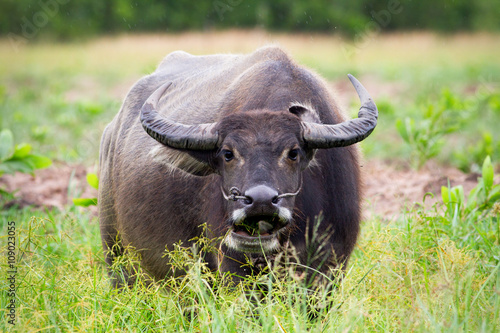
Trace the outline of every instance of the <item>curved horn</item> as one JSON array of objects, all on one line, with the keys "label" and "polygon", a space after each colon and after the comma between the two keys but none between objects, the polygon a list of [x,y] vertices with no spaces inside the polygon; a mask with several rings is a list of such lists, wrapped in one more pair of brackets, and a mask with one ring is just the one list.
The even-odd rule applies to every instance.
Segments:
[{"label": "curved horn", "polygon": [[171,84],[171,81],[159,87],[145,102],[141,110],[140,120],[145,131],[153,138],[159,142],[172,148],[194,150],[210,150],[216,148],[218,140],[218,135],[215,129],[216,123],[191,125],[186,125],[172,121],[162,116],[157,112],[157,108],[159,100],[164,93]]},{"label": "curved horn", "polygon": [[349,74],[347,74],[356,91],[362,104],[359,111],[357,119],[350,120],[337,124],[331,125],[306,122],[302,122],[303,138],[306,143],[309,147],[314,149],[319,148],[325,149],[327,148],[342,147],[354,144],[364,139],[371,134],[377,124],[378,112],[376,105],[366,90],[356,78]]}]

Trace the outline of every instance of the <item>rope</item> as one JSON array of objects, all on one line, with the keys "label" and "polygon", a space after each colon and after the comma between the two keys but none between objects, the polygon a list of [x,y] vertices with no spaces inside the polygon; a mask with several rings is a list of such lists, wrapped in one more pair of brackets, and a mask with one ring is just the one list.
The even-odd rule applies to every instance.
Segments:
[{"label": "rope", "polygon": [[242,196],[240,190],[236,187],[232,187],[230,190],[231,195],[226,195],[224,190],[221,185],[221,189],[224,199],[226,199],[228,202],[229,200],[236,201],[240,199],[248,199],[250,198],[246,196]]},{"label": "rope", "polygon": [[298,195],[302,188],[302,184],[303,178],[301,174],[301,176],[300,183],[298,188],[296,192],[290,193],[285,193],[277,196],[278,200],[279,199],[287,197],[292,197]]},{"label": "rope", "polygon": [[[221,187],[221,191],[225,200],[230,201],[230,200],[235,201],[242,199],[243,200],[251,200],[251,198],[247,196],[243,195],[241,195],[241,191],[236,187],[233,187],[229,190],[231,194],[227,195],[226,194],[222,186]],[[276,199],[279,199],[288,197],[292,197],[298,195],[302,188],[303,178],[301,175],[300,183],[298,188],[296,192],[284,193],[277,196]]]}]

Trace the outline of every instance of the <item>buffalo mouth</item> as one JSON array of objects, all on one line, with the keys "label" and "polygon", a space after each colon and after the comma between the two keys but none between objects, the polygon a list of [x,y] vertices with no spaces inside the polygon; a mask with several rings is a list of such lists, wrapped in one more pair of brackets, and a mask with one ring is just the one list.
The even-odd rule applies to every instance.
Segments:
[{"label": "buffalo mouth", "polygon": [[280,237],[283,233],[283,231],[288,223],[288,221],[277,215],[271,216],[261,215],[263,216],[255,216],[247,217],[234,225],[228,234],[225,239],[225,243],[231,248],[238,251],[248,253],[267,253],[276,252],[280,247]]}]

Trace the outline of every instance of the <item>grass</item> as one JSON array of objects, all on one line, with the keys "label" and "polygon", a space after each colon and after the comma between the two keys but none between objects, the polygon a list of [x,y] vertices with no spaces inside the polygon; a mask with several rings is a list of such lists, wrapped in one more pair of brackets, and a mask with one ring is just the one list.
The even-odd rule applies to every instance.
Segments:
[{"label": "grass", "polygon": [[[87,210],[68,205],[64,210],[3,208],[0,214],[2,240],[7,238],[7,223],[15,220],[17,236],[16,287],[17,322],[14,327],[5,320],[0,321],[0,331],[78,331],[281,332],[383,331],[500,332],[500,204],[487,206],[478,214],[455,214],[449,203],[405,212],[390,222],[380,216],[364,221],[362,233],[342,282],[332,295],[318,301],[331,303],[331,308],[318,314],[316,319],[308,319],[309,302],[314,300],[299,279],[284,276],[260,277],[270,292],[261,300],[251,300],[249,289],[256,281],[236,287],[224,285],[218,277],[205,271],[197,257],[187,249],[177,252],[192,267],[185,277],[147,286],[140,283],[120,294],[111,289],[104,265],[97,219]],[[494,155],[500,138],[496,125],[500,120],[498,91],[500,35],[468,35],[438,36],[424,33],[374,36],[364,47],[326,35],[287,35],[237,31],[225,33],[104,37],[77,44],[32,44],[15,52],[6,40],[0,41],[0,74],[4,79],[0,87],[0,125],[13,131],[16,142],[29,142],[35,151],[58,161],[93,165],[97,162],[99,140],[103,129],[117,111],[127,90],[141,76],[152,71],[163,56],[176,48],[197,54],[220,52],[248,52],[261,45],[277,41],[291,51],[297,60],[315,69],[329,79],[346,83],[345,73],[352,72],[373,92],[381,111],[379,127],[363,145],[366,157],[408,162],[415,150],[400,138],[396,126],[397,119],[413,119],[422,133],[431,133],[426,144],[431,145],[436,138],[432,127],[422,127],[425,108],[432,106],[448,115],[461,115],[457,131],[441,136],[442,144],[436,158],[439,163],[456,165],[468,170],[483,161],[485,154]],[[340,85],[339,95],[352,114],[356,112],[357,101],[349,85]],[[5,319],[9,297],[2,291],[0,299],[0,315]],[[8,290],[7,269],[2,268],[1,289]],[[350,47],[356,50],[349,58],[341,50]],[[6,268],[8,257],[2,254],[0,263]],[[6,240],[2,252],[6,254]]]},{"label": "grass", "polygon": [[[407,214],[401,220],[387,224],[378,218],[364,223],[362,235],[343,281],[329,300],[333,307],[327,312],[321,313],[316,320],[308,320],[306,291],[300,281],[284,277],[275,282],[263,278],[271,291],[264,300],[251,302],[243,290],[243,286],[232,288],[222,285],[212,274],[204,272],[200,261],[187,249],[181,251],[192,268],[184,278],[146,287],[140,283],[120,294],[111,289],[104,267],[97,222],[87,213],[71,208],[64,212],[42,212],[12,209],[2,213],[4,221],[17,220],[18,241],[17,310],[18,321],[15,327],[20,332],[41,329],[52,331],[214,331],[277,332],[282,327],[285,332],[313,331],[318,332],[343,331],[473,331],[496,332],[500,327],[500,276],[498,215],[486,218],[480,226],[473,226],[478,232],[465,243],[458,237],[453,237],[450,225],[440,212],[415,211]],[[463,221],[462,229],[471,228],[472,221]],[[3,312],[8,298],[2,294],[1,306]],[[0,325],[2,332],[9,328],[4,320]],[[484,241],[480,234],[486,235],[489,241]],[[213,283],[217,288],[211,289],[208,283]]]}]

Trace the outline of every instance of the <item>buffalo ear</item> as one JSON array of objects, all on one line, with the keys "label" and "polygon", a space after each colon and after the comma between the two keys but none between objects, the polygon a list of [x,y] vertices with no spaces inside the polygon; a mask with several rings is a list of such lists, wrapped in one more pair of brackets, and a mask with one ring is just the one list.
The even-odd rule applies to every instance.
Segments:
[{"label": "buffalo ear", "polygon": [[[320,120],[315,110],[310,106],[306,105],[302,103],[292,103],[290,107],[289,106],[289,111],[299,117],[303,122],[307,122],[320,123]],[[306,152],[306,158],[301,168],[303,170],[307,168],[316,164],[314,160],[316,153],[317,149],[311,149],[306,147],[305,154]]]},{"label": "buffalo ear", "polygon": [[162,164],[172,170],[179,170],[197,176],[206,176],[217,172],[213,162],[215,158],[215,150],[200,151],[196,150],[175,149],[163,145],[159,145],[152,149],[149,155],[151,156],[154,162]]},{"label": "buffalo ear", "polygon": [[304,122],[321,123],[316,111],[313,107],[302,103],[292,103],[290,107],[289,108],[289,112],[296,115],[297,116]]}]

